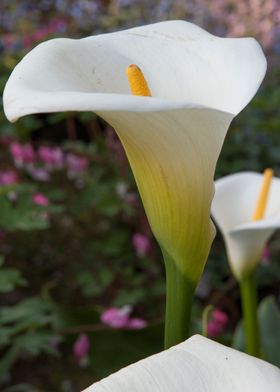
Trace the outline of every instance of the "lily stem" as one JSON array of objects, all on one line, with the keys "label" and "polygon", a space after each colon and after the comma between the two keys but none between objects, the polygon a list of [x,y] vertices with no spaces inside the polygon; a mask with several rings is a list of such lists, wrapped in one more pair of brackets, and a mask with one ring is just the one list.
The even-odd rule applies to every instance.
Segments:
[{"label": "lily stem", "polygon": [[252,274],[240,281],[240,287],[241,299],[243,315],[243,322],[245,334],[246,346],[246,354],[252,355],[256,357],[260,357],[260,339],[259,326],[257,312],[257,291],[254,274]]},{"label": "lily stem", "polygon": [[164,254],[166,273],[166,303],[165,326],[165,340],[164,345],[166,349],[180,343],[185,340],[190,336],[190,327],[193,298],[195,287],[193,283],[188,280],[178,268],[176,264],[168,255]]}]

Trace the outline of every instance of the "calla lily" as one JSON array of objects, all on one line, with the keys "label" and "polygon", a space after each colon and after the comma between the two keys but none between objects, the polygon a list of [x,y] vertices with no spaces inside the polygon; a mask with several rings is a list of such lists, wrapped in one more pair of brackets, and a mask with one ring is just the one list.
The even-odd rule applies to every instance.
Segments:
[{"label": "calla lily", "polygon": [[184,342],[165,351],[147,358],[129,366],[87,388],[84,392],[183,392],[243,392],[247,391],[262,392],[278,392],[280,385],[280,370],[264,361],[255,358],[198,335],[197,334]]},{"label": "calla lily", "polygon": [[280,228],[280,178],[273,177],[268,196],[266,207],[266,212],[264,218],[256,221],[252,221],[252,217],[255,209],[258,196],[262,183],[263,175],[255,172],[243,172],[223,177],[215,182],[215,194],[212,205],[212,214],[223,235],[231,268],[236,278],[240,281],[252,273],[260,260],[266,242],[276,229]]},{"label": "calla lily", "polygon": [[[189,282],[189,286],[195,286],[203,270],[214,234],[210,216],[211,201],[213,196],[213,177],[217,159],[230,122],[247,104],[256,92],[265,74],[266,63],[262,50],[253,38],[229,39],[216,37],[190,23],[182,21],[169,21],[79,40],[67,39],[57,39],[48,41],[36,47],[17,65],[7,83],[4,93],[4,107],[7,118],[13,121],[22,116],[33,113],[67,111],[94,111],[114,127],[124,146],[136,180],[151,227],[164,253],[168,272],[167,276],[179,271],[182,276],[167,283],[167,289]],[[124,70],[131,64],[138,64],[145,76],[153,97],[132,96]],[[177,293],[177,303],[184,295]]]}]

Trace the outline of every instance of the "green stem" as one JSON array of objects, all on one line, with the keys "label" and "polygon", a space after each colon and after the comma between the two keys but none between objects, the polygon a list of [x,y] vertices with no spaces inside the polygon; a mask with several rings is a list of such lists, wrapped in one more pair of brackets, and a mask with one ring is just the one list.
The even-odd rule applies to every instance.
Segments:
[{"label": "green stem", "polygon": [[258,319],[257,312],[257,291],[254,277],[253,273],[239,282],[240,286],[241,300],[242,304],[243,318],[243,322],[245,334],[246,346],[246,353],[252,355],[256,357],[260,357],[260,339]]},{"label": "green stem", "polygon": [[214,308],[215,307],[211,304],[210,304],[203,310],[202,317],[202,335],[205,337],[209,336],[208,335],[208,330],[207,326],[209,317],[212,312]]},{"label": "green stem", "polygon": [[165,265],[166,269],[166,303],[165,326],[165,340],[164,344],[166,349],[179,343],[187,339],[190,335],[190,326],[192,305],[195,286],[193,283],[188,280],[178,268],[176,264],[168,255],[164,254]]}]

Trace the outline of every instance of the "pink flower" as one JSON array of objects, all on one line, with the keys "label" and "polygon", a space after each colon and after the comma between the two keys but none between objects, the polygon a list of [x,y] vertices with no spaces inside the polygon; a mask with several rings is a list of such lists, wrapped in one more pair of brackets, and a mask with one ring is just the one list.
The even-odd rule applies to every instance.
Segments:
[{"label": "pink flower", "polygon": [[27,144],[23,145],[17,142],[13,142],[10,146],[10,152],[13,158],[16,165],[17,166],[22,166],[25,164],[33,164],[35,160],[35,153],[33,148],[31,144]]},{"label": "pink flower", "polygon": [[32,201],[36,204],[40,206],[48,206],[49,204],[49,199],[43,194],[39,192],[35,194],[32,197]]},{"label": "pink flower", "polygon": [[60,169],[63,167],[64,159],[63,153],[61,149],[57,147],[56,148],[52,148],[45,146],[41,146],[38,150],[38,155],[42,162],[46,165],[51,169]]},{"label": "pink flower", "polygon": [[83,333],[79,335],[73,346],[73,353],[75,357],[78,361],[80,361],[84,360],[87,356],[89,352],[90,346],[90,342],[88,336],[88,335]]},{"label": "pink flower", "polygon": [[17,173],[13,170],[9,170],[5,171],[0,171],[0,184],[1,186],[10,185],[14,184],[18,182],[18,177]]},{"label": "pink flower", "polygon": [[131,306],[127,305],[121,308],[117,308],[113,307],[106,310],[101,314],[101,320],[104,324],[116,329],[120,328],[124,328],[128,325],[129,321],[129,315],[132,311]]},{"label": "pink flower", "polygon": [[214,309],[212,313],[212,318],[218,323],[224,326],[227,324],[229,319],[227,314],[224,312],[218,309]]},{"label": "pink flower", "polygon": [[224,330],[228,322],[228,315],[222,311],[218,309],[216,309],[212,311],[211,320],[208,321],[207,326],[207,333],[209,337],[218,337]]},{"label": "pink flower", "polygon": [[28,168],[28,172],[33,179],[39,181],[45,182],[49,180],[50,180],[50,175],[47,170],[43,169],[44,168],[40,168],[30,167],[32,168]]},{"label": "pink flower", "polygon": [[140,233],[136,233],[133,235],[132,242],[134,247],[139,257],[145,257],[148,252],[150,248],[150,242],[148,238],[144,235]]},{"label": "pink flower", "polygon": [[146,327],[148,323],[147,322],[146,320],[139,318],[131,318],[128,322],[126,326],[127,328],[132,329],[142,329]]},{"label": "pink flower", "polygon": [[48,31],[47,28],[43,27],[41,28],[40,28],[34,31],[33,35],[32,33],[32,38],[35,42],[38,41],[42,40],[48,35]]},{"label": "pink flower", "polygon": [[223,328],[219,325],[221,324],[217,324],[214,320],[210,320],[207,325],[207,333],[209,337],[217,337],[222,334]]},{"label": "pink flower", "polygon": [[22,162],[23,158],[23,154],[22,147],[19,143],[15,142],[12,142],[10,146],[10,152],[14,160],[14,161],[19,162],[19,161]]},{"label": "pink flower", "polygon": [[80,173],[84,171],[88,168],[88,163],[89,165],[88,159],[85,157],[80,157],[71,153],[68,153],[66,157],[66,163],[68,171],[68,174],[69,178],[75,178],[80,175]]}]

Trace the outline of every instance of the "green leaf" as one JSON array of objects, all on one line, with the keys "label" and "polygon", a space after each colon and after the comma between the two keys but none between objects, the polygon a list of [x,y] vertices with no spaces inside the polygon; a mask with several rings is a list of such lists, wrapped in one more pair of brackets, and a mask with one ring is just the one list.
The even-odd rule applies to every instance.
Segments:
[{"label": "green leaf", "polygon": [[43,352],[55,355],[57,355],[57,352],[54,347],[50,344],[53,337],[53,333],[46,331],[33,331],[28,333],[27,333],[16,338],[14,344],[15,348],[17,345],[21,350],[25,350],[33,355],[37,355]]},{"label": "green leaf", "polygon": [[49,227],[49,223],[46,219],[44,214],[40,209],[33,205],[31,199],[31,195],[27,194],[19,195],[16,205],[12,204],[5,196],[0,196],[0,225],[6,229],[11,231],[14,230],[26,230],[45,229]]},{"label": "green leaf", "polygon": [[280,311],[278,306],[274,297],[270,296],[262,301],[259,307],[258,313],[260,324],[262,342],[265,359],[270,362],[277,366],[280,366]]},{"label": "green leaf", "polygon": [[0,360],[0,373],[1,375],[7,373],[12,366],[16,360],[20,352],[20,348],[17,346],[12,346],[2,357]]},{"label": "green leaf", "polygon": [[43,325],[50,321],[48,315],[49,308],[48,304],[38,297],[34,297],[25,300],[13,306],[7,307],[0,309],[0,323],[1,325],[9,323],[17,322],[28,322],[30,326],[34,326]]},{"label": "green leaf", "polygon": [[0,292],[5,293],[12,291],[17,286],[25,286],[27,285],[27,281],[21,276],[21,272],[19,270],[12,268],[4,268],[0,270]]},{"label": "green leaf", "polygon": [[[258,316],[259,320],[261,337],[263,358],[267,361],[277,366],[280,366],[280,353],[279,349],[280,345],[280,311],[278,306],[274,297],[270,296],[262,300],[259,306],[258,311]],[[233,342],[232,346],[237,349],[241,351],[245,351],[245,340],[243,326],[241,321],[237,327],[234,334],[233,338]]]}]

